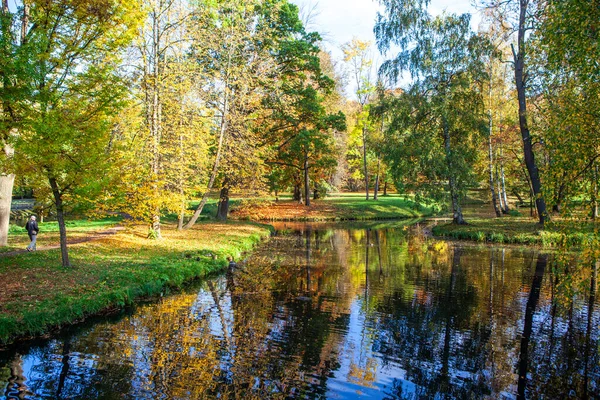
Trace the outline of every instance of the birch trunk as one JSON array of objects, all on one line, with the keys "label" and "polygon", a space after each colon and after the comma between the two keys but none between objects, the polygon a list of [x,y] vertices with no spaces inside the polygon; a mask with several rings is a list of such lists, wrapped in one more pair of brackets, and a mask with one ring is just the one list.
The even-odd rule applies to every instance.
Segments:
[{"label": "birch trunk", "polygon": [[592,170],[593,171],[592,194],[592,217],[595,221],[599,216],[598,195],[599,196],[598,180],[599,176],[597,163]]},{"label": "birch trunk", "polygon": [[368,171],[367,162],[366,145],[366,141],[367,131],[366,127],[363,127],[362,131],[363,135],[363,158],[364,174],[365,182],[366,200],[369,200],[369,182]]},{"label": "birch trunk", "polygon": [[444,120],[444,135],[446,154],[446,161],[448,165],[449,173],[449,186],[452,204],[453,216],[453,223],[460,225],[465,225],[466,223],[463,216],[462,210],[460,204],[460,198],[456,180],[455,174],[453,170],[452,155],[449,127],[447,121]]},{"label": "birch trunk", "polygon": [[377,169],[375,182],[374,193],[374,200],[378,200],[379,183],[380,171],[380,164],[381,162],[379,156],[378,158]]},{"label": "birch trunk", "polygon": [[308,159],[306,156],[304,163],[304,188],[305,206],[310,206],[310,185],[309,170],[309,166]]},{"label": "birch trunk", "polygon": [[488,142],[489,164],[489,181],[492,200],[493,205],[495,213],[498,218],[502,216],[496,197],[495,189],[494,184],[493,167],[493,158],[492,135],[493,123],[491,109],[489,115],[489,129]]},{"label": "birch trunk", "polygon": [[508,201],[506,188],[505,177],[504,169],[502,164],[501,162],[500,167],[501,182],[502,188],[502,194],[504,205],[503,213],[508,214],[510,210],[509,204]]},{"label": "birch trunk", "polygon": [[15,176],[14,174],[0,175],[0,246],[7,246],[8,242],[8,235],[12,198],[12,193],[14,184]]}]

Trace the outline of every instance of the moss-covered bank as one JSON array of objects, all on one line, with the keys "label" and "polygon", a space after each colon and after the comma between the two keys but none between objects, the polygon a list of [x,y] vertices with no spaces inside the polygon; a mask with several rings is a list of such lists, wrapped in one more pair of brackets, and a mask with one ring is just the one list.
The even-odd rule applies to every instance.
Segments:
[{"label": "moss-covered bank", "polygon": [[0,258],[0,343],[7,343],[21,336],[39,335],[64,325],[80,321],[88,316],[123,307],[140,298],[159,294],[220,270],[227,265],[226,256],[239,257],[242,252],[250,250],[271,232],[268,226],[245,223],[203,223],[191,230],[179,232],[170,227],[163,229],[163,239],[159,241],[147,240],[145,228],[131,228],[116,235],[72,246],[70,252],[73,268],[65,269],[61,267],[60,250],[51,250]]}]

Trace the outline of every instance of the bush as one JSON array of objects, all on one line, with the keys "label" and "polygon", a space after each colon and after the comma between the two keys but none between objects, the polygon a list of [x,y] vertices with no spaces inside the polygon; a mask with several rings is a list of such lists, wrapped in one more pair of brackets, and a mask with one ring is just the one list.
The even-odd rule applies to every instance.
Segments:
[{"label": "bush", "polygon": [[475,239],[480,242],[482,242],[486,241],[486,234],[483,232],[479,231],[475,233]]},{"label": "bush", "polygon": [[492,233],[490,236],[490,241],[492,242],[499,243],[503,243],[506,241],[506,237],[501,233]]},{"label": "bush", "polygon": [[522,213],[519,211],[515,209],[511,209],[508,214],[511,216],[515,217],[519,217],[522,216]]}]

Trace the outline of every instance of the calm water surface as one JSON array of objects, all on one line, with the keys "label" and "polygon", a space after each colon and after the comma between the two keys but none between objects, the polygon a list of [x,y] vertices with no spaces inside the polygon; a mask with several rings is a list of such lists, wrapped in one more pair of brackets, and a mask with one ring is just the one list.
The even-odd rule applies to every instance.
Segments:
[{"label": "calm water surface", "polygon": [[600,388],[600,315],[596,294],[596,272],[592,266],[553,267],[550,256],[533,251],[495,247],[478,247],[425,239],[414,227],[394,226],[300,225],[285,227],[232,275],[219,277],[154,303],[142,305],[118,317],[95,321],[50,339],[23,344],[0,353],[0,399],[108,399],[295,398],[368,399],[597,398]]}]

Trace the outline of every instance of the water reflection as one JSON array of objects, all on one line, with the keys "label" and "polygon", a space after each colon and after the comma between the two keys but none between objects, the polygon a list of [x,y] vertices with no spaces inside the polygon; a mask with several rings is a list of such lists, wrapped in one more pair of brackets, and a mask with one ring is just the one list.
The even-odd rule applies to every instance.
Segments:
[{"label": "water reflection", "polygon": [[546,254],[514,249],[462,246],[426,239],[411,227],[376,225],[364,227],[295,225],[278,235],[227,278],[219,278],[153,304],[144,305],[116,319],[97,322],[49,340],[18,346],[0,354],[0,399],[147,398],[191,399],[208,398],[374,398],[397,399],[438,398],[594,398],[599,391],[600,369],[597,303],[597,266],[571,266],[571,271],[553,267]]}]

